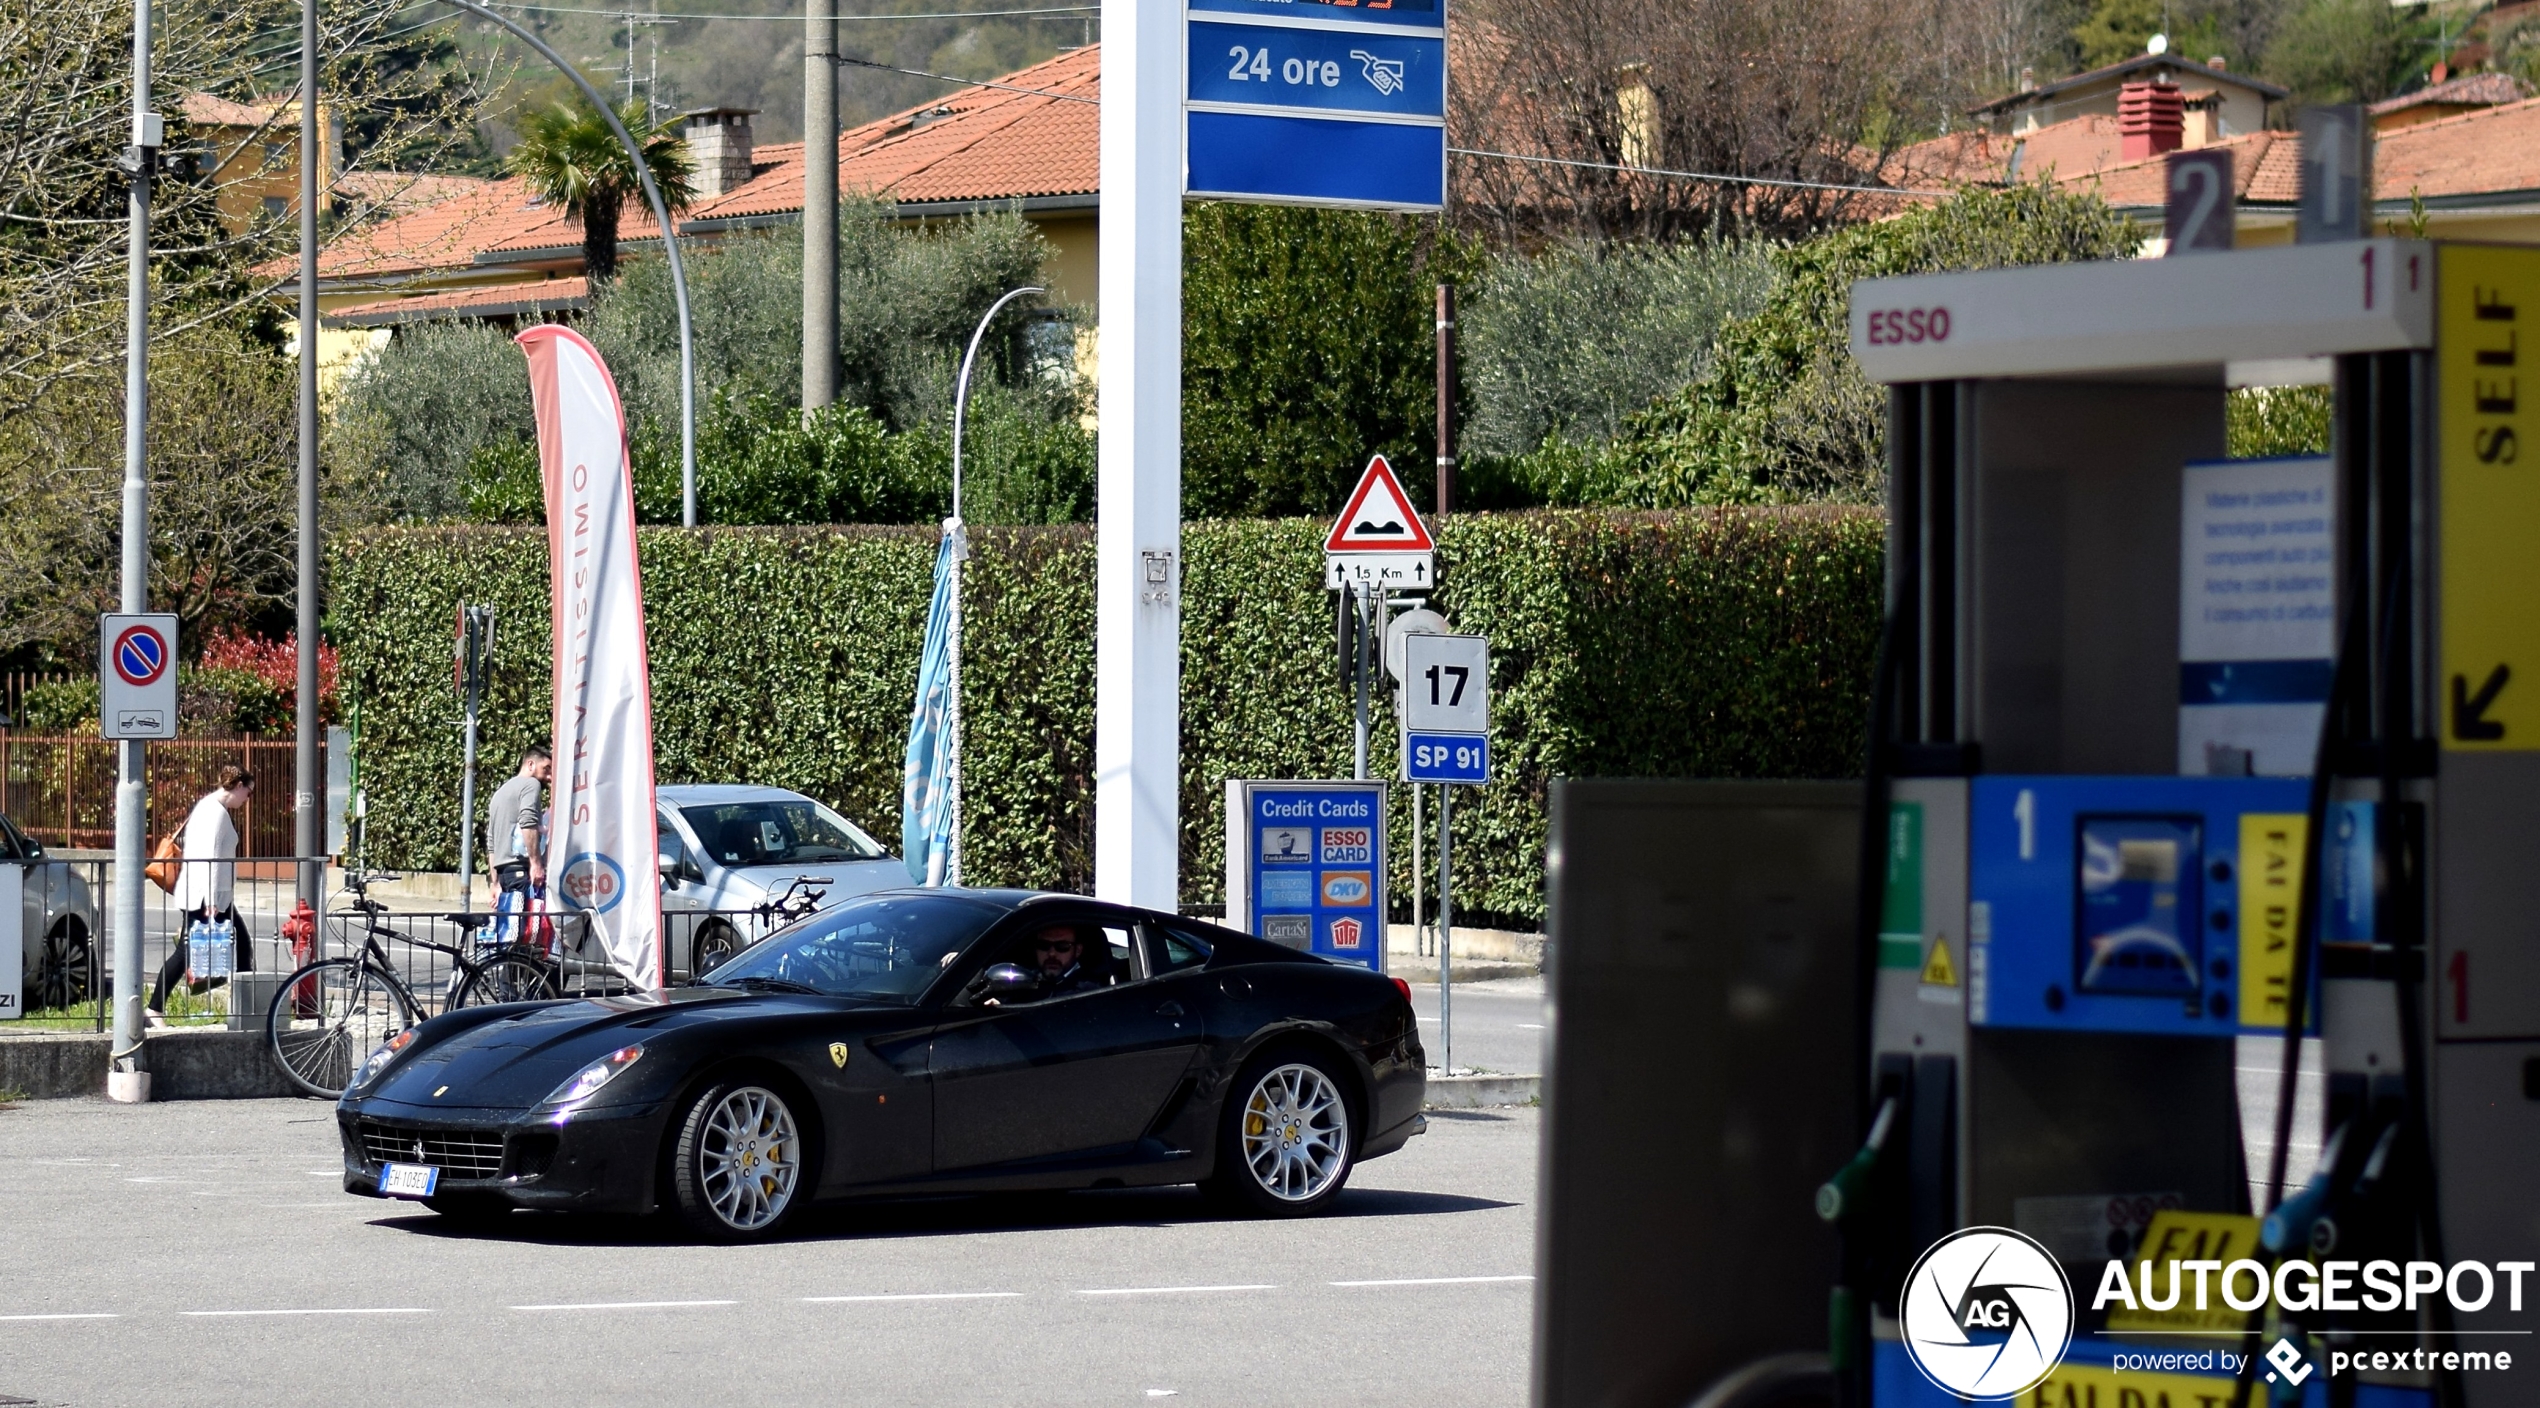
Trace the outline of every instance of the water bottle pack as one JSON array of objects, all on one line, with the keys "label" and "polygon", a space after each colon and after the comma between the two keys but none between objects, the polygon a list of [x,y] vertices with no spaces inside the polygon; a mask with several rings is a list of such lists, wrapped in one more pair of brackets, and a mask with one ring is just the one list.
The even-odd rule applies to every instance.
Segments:
[{"label": "water bottle pack", "polygon": [[228,920],[211,921],[195,919],[187,930],[188,980],[197,983],[231,978],[235,963],[235,930]]}]

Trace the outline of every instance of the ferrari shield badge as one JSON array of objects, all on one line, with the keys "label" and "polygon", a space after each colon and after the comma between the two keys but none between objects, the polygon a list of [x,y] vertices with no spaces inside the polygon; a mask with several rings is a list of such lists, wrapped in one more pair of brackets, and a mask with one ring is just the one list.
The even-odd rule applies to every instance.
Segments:
[{"label": "ferrari shield badge", "polygon": [[829,1045],[828,1051],[834,1065],[842,1069],[848,1062],[850,1049],[846,1042],[834,1042]]}]

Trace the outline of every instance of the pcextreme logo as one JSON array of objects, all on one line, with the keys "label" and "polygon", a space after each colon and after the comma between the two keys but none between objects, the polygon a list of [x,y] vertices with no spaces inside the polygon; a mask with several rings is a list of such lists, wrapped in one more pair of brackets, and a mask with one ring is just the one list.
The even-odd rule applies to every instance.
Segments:
[{"label": "pcextreme logo", "polygon": [[2059,1265],[2041,1244],[2013,1230],[1978,1226],[1954,1233],[1930,1247],[1909,1271],[1900,1308],[1901,1337],[1915,1366],[1937,1386],[1965,1398],[1990,1400],[2014,1397],[2042,1382],[2060,1364],[2071,1343],[2074,1323],[2074,1295]]}]

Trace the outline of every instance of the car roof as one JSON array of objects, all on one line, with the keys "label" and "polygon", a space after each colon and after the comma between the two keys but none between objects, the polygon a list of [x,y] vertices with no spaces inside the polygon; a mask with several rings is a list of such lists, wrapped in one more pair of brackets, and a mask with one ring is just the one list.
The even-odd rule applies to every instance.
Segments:
[{"label": "car roof", "polygon": [[681,808],[697,805],[722,805],[738,803],[772,801],[810,801],[804,794],[777,787],[741,784],[682,784],[656,787],[656,797],[661,804]]}]

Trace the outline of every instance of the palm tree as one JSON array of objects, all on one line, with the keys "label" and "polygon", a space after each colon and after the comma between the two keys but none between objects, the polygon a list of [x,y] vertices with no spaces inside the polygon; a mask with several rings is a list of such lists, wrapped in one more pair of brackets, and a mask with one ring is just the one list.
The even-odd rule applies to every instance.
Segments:
[{"label": "palm tree", "polygon": [[[585,100],[577,99],[531,115],[505,164],[543,199],[582,219],[585,272],[596,282],[612,279],[618,265],[618,223],[626,203],[643,201],[641,183],[629,155],[600,113]],[[642,101],[630,101],[617,112],[630,134],[634,135],[664,203],[675,214],[694,202],[693,161],[673,118],[656,126],[648,121]]]}]

